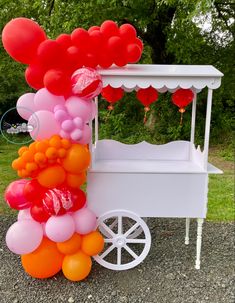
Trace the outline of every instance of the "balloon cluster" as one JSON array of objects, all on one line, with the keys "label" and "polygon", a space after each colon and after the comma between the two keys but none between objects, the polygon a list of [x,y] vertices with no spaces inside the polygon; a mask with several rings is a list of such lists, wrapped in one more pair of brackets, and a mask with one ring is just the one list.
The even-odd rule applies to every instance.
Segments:
[{"label": "balloon cluster", "polygon": [[72,281],[78,281],[85,278],[91,270],[91,256],[98,254],[103,248],[104,242],[102,236],[96,229],[97,222],[95,214],[86,206],[86,195],[79,187],[85,182],[86,178],[85,172],[90,162],[90,153],[85,145],[73,143],[67,139],[63,139],[56,134],[50,138],[31,143],[29,147],[24,146],[19,149],[19,158],[13,161],[12,165],[18,172],[19,176],[28,177],[33,179],[22,179],[12,182],[5,191],[5,199],[10,207],[19,210],[18,219],[9,229],[6,235],[6,242],[9,249],[13,252],[21,255],[23,269],[32,276],[38,278],[46,278],[52,276],[62,269],[65,276]]},{"label": "balloon cluster", "polygon": [[124,24],[119,27],[114,21],[109,20],[105,21],[99,26],[92,26],[87,31],[82,28],[76,28],[71,35],[67,34],[61,34],[54,40],[48,39],[42,28],[32,20],[24,18],[17,18],[10,21],[5,27],[2,33],[3,46],[11,57],[20,62],[29,65],[25,72],[25,77],[28,84],[37,90],[41,88],[45,87],[52,93],[56,95],[64,95],[71,94],[72,86],[71,78],[76,77],[75,71],[83,66],[88,67],[96,68],[98,65],[103,68],[107,68],[114,64],[118,66],[124,66],[128,63],[136,63],[140,58],[142,53],[143,47],[141,40],[137,37],[135,28],[129,24]]},{"label": "balloon cluster", "polygon": [[[19,210],[18,219],[9,229],[6,236],[6,244],[13,253],[20,254],[23,267],[27,273],[36,278],[45,278],[53,276],[62,269],[65,276],[72,281],[78,281],[84,279],[89,273],[91,269],[91,257],[101,252],[104,245],[104,241],[100,233],[96,230],[97,222],[95,214],[86,206],[86,194],[79,188],[86,182],[86,171],[90,162],[90,153],[87,145],[91,140],[91,131],[89,124],[96,115],[96,108],[93,98],[99,95],[102,89],[102,78],[95,69],[98,65],[103,68],[107,68],[114,64],[121,66],[139,61],[144,46],[136,36],[136,32],[133,26],[126,24],[119,27],[112,21],[104,21],[100,27],[94,25],[87,31],[81,28],[76,29],[70,34],[61,34],[54,40],[48,39],[42,28],[35,22],[26,18],[17,18],[10,21],[4,28],[2,34],[3,45],[8,54],[17,61],[28,65],[25,72],[25,79],[30,86],[38,91],[34,93],[26,93],[18,99],[16,107],[19,114],[23,119],[27,120],[31,130],[30,135],[36,141],[27,146],[21,147],[18,152],[19,157],[12,162],[12,166],[21,179],[13,182],[6,188],[5,199],[10,207]],[[123,91],[118,90],[118,99],[122,97]],[[117,97],[109,99],[111,103],[117,101]]]}]

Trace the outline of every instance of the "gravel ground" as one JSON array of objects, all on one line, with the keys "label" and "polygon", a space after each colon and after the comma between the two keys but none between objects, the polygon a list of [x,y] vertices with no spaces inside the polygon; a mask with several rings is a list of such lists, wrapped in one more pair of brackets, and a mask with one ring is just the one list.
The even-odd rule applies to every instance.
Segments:
[{"label": "gravel ground", "polygon": [[11,216],[1,216],[0,226],[0,303],[32,303],[47,302],[90,303],[94,302],[105,303],[117,302],[170,303],[235,303],[234,270],[234,223],[219,223],[205,222],[204,227],[201,264],[201,270],[194,270],[196,231],[196,221],[191,223],[191,242],[189,246],[184,246],[184,220],[152,219],[147,222],[152,234],[152,246],[149,254],[143,263],[131,270],[120,272],[115,272],[104,268],[94,262],[91,274],[85,281],[73,283],[65,279],[61,273],[53,278],[45,280],[37,280],[30,277],[23,271],[19,258],[8,250],[5,244],[5,234],[7,229],[16,219]]}]

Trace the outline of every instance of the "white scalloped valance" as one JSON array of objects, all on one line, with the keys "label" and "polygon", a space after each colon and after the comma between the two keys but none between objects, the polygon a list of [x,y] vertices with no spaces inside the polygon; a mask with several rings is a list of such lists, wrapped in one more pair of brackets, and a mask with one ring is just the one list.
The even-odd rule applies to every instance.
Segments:
[{"label": "white scalloped valance", "polygon": [[129,64],[122,68],[114,66],[108,69],[98,69],[98,70],[102,77],[104,87],[110,85],[115,88],[122,87],[127,91],[138,90],[138,88],[148,88],[150,85],[155,88],[160,92],[173,91],[179,88],[200,90],[206,87],[213,89],[216,89],[220,86],[221,82],[222,73],[211,65],[163,65]]}]

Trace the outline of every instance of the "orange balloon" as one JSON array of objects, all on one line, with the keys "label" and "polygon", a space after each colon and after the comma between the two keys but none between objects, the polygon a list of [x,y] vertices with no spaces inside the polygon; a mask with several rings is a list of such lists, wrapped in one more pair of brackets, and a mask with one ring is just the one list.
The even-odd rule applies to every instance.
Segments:
[{"label": "orange balloon", "polygon": [[24,151],[21,156],[21,158],[24,160],[22,161],[29,162],[30,162],[34,160],[34,156],[33,152],[32,152],[28,150],[29,151]]},{"label": "orange balloon", "polygon": [[21,257],[22,266],[26,272],[30,275],[35,278],[48,278],[53,276],[61,270],[64,257],[64,255],[59,252],[57,248],[56,243],[44,237],[39,247],[33,252],[29,254],[23,255]]},{"label": "orange balloon", "polygon": [[34,157],[34,161],[39,164],[45,163],[47,160],[47,159],[44,153],[40,152],[36,152],[38,153],[35,153]]},{"label": "orange balloon", "polygon": [[61,140],[60,136],[56,135],[54,135],[54,137],[53,135],[49,141],[49,145],[52,147],[55,147],[57,149],[61,147]]},{"label": "orange balloon", "polygon": [[26,146],[22,146],[18,151],[19,156],[20,156],[26,151],[28,151],[28,147]]},{"label": "orange balloon", "polygon": [[54,165],[44,169],[38,174],[37,179],[40,184],[41,185],[47,188],[53,188],[58,186],[62,184],[65,180],[66,175],[64,169],[59,165]]},{"label": "orange balloon", "polygon": [[66,157],[62,160],[62,164],[65,170],[71,173],[76,174],[81,172],[87,169],[90,163],[90,157],[91,159],[90,153],[86,146],[79,144],[73,144],[67,152],[67,153]]},{"label": "orange balloon", "polygon": [[33,162],[30,162],[26,164],[26,170],[30,173],[35,172],[38,168],[37,164]]},{"label": "orange balloon", "polygon": [[82,251],[78,251],[76,254],[70,255],[65,256],[62,266],[62,270],[66,278],[72,281],[79,281],[84,279],[87,277],[91,270],[92,262],[90,256],[86,255]]},{"label": "orange balloon", "polygon": [[36,142],[34,142],[29,145],[29,150],[34,153],[36,152]]},{"label": "orange balloon", "polygon": [[50,147],[46,150],[46,154],[45,152],[47,158],[50,159],[54,159],[58,156],[57,151],[58,150],[54,147]]},{"label": "orange balloon", "polygon": [[45,152],[48,147],[48,145],[45,141],[45,140],[41,142],[37,142],[35,147],[36,149],[36,151],[41,152]]},{"label": "orange balloon", "polygon": [[80,188],[80,186],[86,182],[86,172],[83,172],[79,174],[72,174],[68,173],[66,176],[66,182],[69,187],[76,188]]},{"label": "orange balloon", "polygon": [[101,234],[97,231],[94,231],[82,237],[82,243],[81,248],[83,252],[90,256],[93,256],[98,254],[103,250],[104,246],[104,240]]},{"label": "orange balloon", "polygon": [[68,240],[64,242],[61,242],[57,243],[57,247],[60,252],[66,255],[70,254],[74,254],[75,253],[80,249],[81,245],[82,239],[81,235],[74,233],[74,235]]},{"label": "orange balloon", "polygon": [[65,148],[59,148],[58,151],[58,157],[60,158],[64,158],[66,156],[66,152],[67,152]]},{"label": "orange balloon", "polygon": [[66,149],[70,148],[72,144],[68,139],[62,139],[61,142],[62,146]]}]

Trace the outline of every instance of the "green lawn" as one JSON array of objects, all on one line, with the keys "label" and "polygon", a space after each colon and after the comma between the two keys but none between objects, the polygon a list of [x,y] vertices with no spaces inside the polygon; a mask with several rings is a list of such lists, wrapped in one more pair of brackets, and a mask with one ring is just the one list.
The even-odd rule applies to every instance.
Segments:
[{"label": "green lawn", "polygon": [[[224,175],[211,175],[209,185],[209,197],[208,214],[207,216],[208,220],[219,221],[229,221],[234,220],[234,181],[233,168],[234,170],[233,159],[232,146],[230,145],[228,146],[217,146],[210,149],[210,161],[215,165],[224,171]],[[12,144],[2,140],[0,140],[0,210],[0,214],[8,213],[13,212],[6,204],[3,198],[3,194],[5,189],[9,183],[18,178],[15,172],[11,167],[11,161],[17,157],[17,151],[20,146]]]}]

